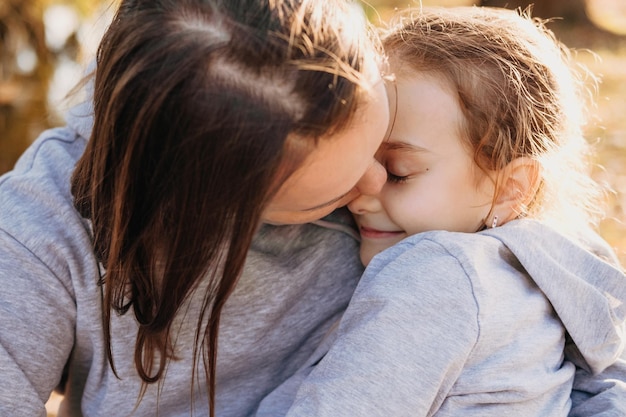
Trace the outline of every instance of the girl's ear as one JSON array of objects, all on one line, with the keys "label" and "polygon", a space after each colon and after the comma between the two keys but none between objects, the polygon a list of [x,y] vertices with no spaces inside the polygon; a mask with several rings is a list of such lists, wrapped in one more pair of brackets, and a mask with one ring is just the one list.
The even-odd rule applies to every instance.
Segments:
[{"label": "girl's ear", "polygon": [[538,162],[526,157],[520,157],[511,161],[504,169],[501,173],[500,181],[500,185],[492,211],[493,215],[498,215],[498,222],[500,225],[516,218],[524,212],[535,196],[540,186],[540,166]]}]

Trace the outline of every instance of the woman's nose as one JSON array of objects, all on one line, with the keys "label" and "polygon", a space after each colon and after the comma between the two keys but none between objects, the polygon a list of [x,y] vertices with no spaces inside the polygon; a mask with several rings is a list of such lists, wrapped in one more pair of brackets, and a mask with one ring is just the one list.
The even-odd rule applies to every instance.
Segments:
[{"label": "woman's nose", "polygon": [[377,195],[381,190],[387,179],[387,173],[384,167],[377,160],[373,159],[372,163],[356,185],[356,188],[361,195],[371,195],[369,196]]}]

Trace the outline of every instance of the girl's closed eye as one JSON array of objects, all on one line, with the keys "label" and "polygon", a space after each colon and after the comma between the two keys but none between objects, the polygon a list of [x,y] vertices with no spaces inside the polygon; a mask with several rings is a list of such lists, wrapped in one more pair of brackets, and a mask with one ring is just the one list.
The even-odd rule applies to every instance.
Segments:
[{"label": "girl's closed eye", "polygon": [[409,178],[409,176],[403,176],[397,175],[388,170],[387,171],[387,181],[390,183],[402,183],[406,182]]},{"label": "girl's closed eye", "polygon": [[429,170],[430,169],[424,167],[425,163],[419,156],[414,154],[414,152],[409,152],[404,149],[395,149],[379,154],[379,160],[385,168],[387,172],[387,183],[398,184],[405,183],[420,174]]},{"label": "girl's closed eye", "polygon": [[405,183],[421,174],[428,172],[431,169],[425,168],[414,169],[409,172],[405,169],[400,169],[396,167],[390,167],[388,163],[385,167],[387,174],[387,182],[395,184],[401,183]]}]

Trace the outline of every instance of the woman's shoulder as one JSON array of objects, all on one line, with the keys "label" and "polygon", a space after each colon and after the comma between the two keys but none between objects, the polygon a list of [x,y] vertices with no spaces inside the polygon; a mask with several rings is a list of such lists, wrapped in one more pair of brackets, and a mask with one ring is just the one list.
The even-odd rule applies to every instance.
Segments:
[{"label": "woman's shoulder", "polygon": [[16,217],[26,216],[33,221],[40,215],[49,216],[57,214],[59,209],[65,210],[73,205],[70,190],[70,178],[76,163],[84,150],[86,141],[69,128],[55,128],[43,132],[40,136],[20,157],[12,170],[0,176],[0,204],[3,209],[0,215],[0,228],[14,222]]},{"label": "woman's shoulder", "polygon": [[0,177],[0,187],[4,187],[8,180],[14,178],[26,178],[38,176],[41,177],[48,177],[51,175],[55,178],[71,170],[84,151],[86,144],[86,140],[82,137],[73,129],[67,126],[53,128],[43,131],[35,141],[25,150],[16,163],[13,169]]},{"label": "woman's shoulder", "polygon": [[85,141],[70,128],[55,128],[46,131],[24,152],[13,169],[0,177],[0,231],[8,242],[0,250],[1,254],[10,242],[23,253],[44,264],[56,274],[67,270],[67,264],[74,257],[84,258],[90,251],[90,237],[87,223],[74,208],[70,190],[70,178],[76,163],[84,149]]}]

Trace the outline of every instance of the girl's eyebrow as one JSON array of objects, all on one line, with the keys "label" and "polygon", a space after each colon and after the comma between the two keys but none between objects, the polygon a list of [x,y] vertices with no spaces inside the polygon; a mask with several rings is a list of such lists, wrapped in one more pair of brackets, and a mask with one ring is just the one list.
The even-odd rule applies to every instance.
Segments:
[{"label": "girl's eyebrow", "polygon": [[381,147],[385,150],[398,150],[412,152],[426,152],[429,150],[425,148],[417,145],[416,145],[405,142],[399,141],[391,141],[382,143]]}]

